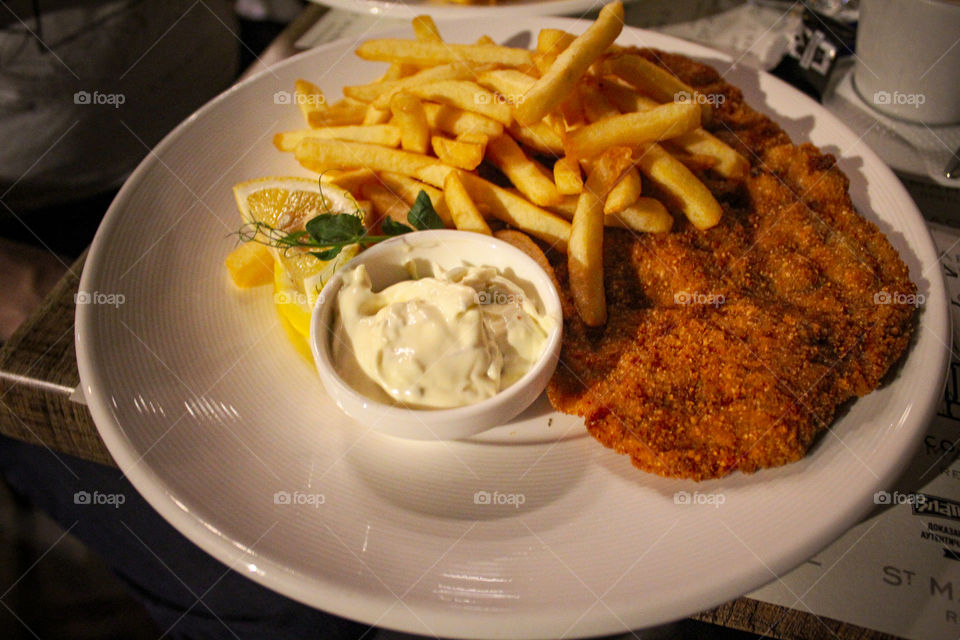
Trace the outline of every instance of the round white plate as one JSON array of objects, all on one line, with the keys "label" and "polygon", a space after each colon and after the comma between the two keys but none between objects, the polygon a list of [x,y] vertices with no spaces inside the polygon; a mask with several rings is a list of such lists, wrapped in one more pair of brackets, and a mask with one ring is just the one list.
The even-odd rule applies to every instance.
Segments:
[{"label": "round white plate", "polygon": [[400,19],[412,19],[415,15],[428,14],[437,19],[450,18],[494,18],[530,16],[572,15],[578,17],[590,12],[599,10],[604,3],[599,0],[500,0],[495,4],[460,4],[438,0],[313,0],[319,3],[334,8],[351,12],[368,14]]},{"label": "round white plate", "polygon": [[[303,602],[367,623],[436,636],[523,638],[606,634],[668,621],[726,601],[774,579],[827,545],[873,507],[872,493],[892,482],[918,442],[938,398],[949,345],[946,298],[933,245],[917,210],[889,169],[844,126],[817,104],[770,76],[749,68],[732,68],[727,77],[741,88],[751,104],[774,117],[798,141],[811,140],[840,157],[859,211],[879,224],[900,252],[926,300],[908,356],[883,388],[852,404],[804,460],[786,467],[697,484],[644,474],[585,434],[581,419],[554,413],[543,398],[513,423],[464,442],[412,442],[383,436],[345,417],[326,396],[311,364],[295,353],[282,331],[268,290],[236,291],[222,266],[240,223],[230,185],[253,177],[307,173],[271,146],[272,133],[303,126],[300,113],[287,99],[297,77],[311,78],[333,98],[342,85],[374,79],[385,66],[356,60],[353,42],[340,41],[306,52],[237,86],[207,105],[168,136],[130,177],[107,213],[87,259],[81,285],[93,304],[77,305],[76,345],[83,390],[104,441],[128,478],[161,514],[204,550],[251,578]],[[453,42],[472,42],[483,32],[499,41],[532,42],[541,26],[583,31],[586,22],[539,18],[444,24],[444,36]],[[658,34],[628,28],[618,42],[677,51],[726,69],[729,59],[709,49]]]}]

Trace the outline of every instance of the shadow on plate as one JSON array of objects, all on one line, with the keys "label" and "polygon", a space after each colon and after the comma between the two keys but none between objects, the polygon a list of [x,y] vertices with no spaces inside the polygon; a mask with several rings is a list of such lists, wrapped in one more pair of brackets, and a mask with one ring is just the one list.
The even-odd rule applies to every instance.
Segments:
[{"label": "shadow on plate", "polygon": [[[580,438],[509,447],[462,441],[444,441],[428,442],[399,439],[370,431],[346,455],[345,461],[360,482],[385,500],[402,508],[439,518],[481,521],[525,516],[536,510],[546,508],[578,487],[586,470],[595,463],[595,454],[603,453],[591,439]],[[554,518],[538,518],[537,522],[549,528],[576,517],[575,510],[566,509]]]}]

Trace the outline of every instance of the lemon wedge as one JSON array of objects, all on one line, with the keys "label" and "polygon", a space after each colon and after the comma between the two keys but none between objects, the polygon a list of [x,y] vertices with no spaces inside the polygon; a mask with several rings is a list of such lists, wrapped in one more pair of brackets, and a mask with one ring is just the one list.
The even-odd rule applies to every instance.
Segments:
[{"label": "lemon wedge", "polygon": [[292,281],[278,261],[274,263],[274,304],[279,313],[282,326],[288,338],[300,354],[308,360],[312,362],[312,356],[309,344],[311,309],[305,305],[305,295],[297,291]]},{"label": "lemon wedge", "polygon": [[[360,213],[360,207],[350,193],[334,185],[324,184],[322,194],[317,179],[293,177],[266,177],[237,184],[233,190],[244,223],[262,223],[280,231],[290,233],[303,230],[307,221],[323,213]],[[274,301],[286,326],[303,336],[309,336],[309,316],[321,290],[339,266],[343,265],[359,252],[359,245],[346,246],[334,259],[328,261],[320,260],[303,249],[270,249],[275,260],[274,277]]]}]

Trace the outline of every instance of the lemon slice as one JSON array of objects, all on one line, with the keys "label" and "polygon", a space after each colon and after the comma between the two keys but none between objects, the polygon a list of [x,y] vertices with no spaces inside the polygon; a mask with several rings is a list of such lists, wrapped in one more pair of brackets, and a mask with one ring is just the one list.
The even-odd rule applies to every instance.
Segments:
[{"label": "lemon slice", "polygon": [[[303,230],[307,221],[323,213],[354,213],[360,217],[360,207],[350,193],[333,185],[324,184],[322,196],[317,179],[294,177],[266,177],[241,183],[234,186],[234,194],[244,222],[249,223],[259,222],[281,231],[289,233]],[[306,297],[298,301],[308,310],[312,308],[322,288],[338,267],[347,262],[359,252],[359,245],[350,245],[342,250],[338,256],[329,261],[320,260],[303,249],[272,249],[274,257],[291,283],[294,292]]]},{"label": "lemon slice", "polygon": [[279,312],[300,335],[309,336],[309,332],[311,313],[311,307],[307,306],[306,296],[296,290],[291,278],[285,272],[283,268],[279,263],[275,263],[274,276],[274,302]]},{"label": "lemon slice", "polygon": [[287,274],[278,261],[274,263],[274,303],[279,314],[282,326],[288,338],[302,356],[309,361],[313,361],[309,344],[309,338],[311,310],[306,303],[306,296],[296,290],[292,280]]}]

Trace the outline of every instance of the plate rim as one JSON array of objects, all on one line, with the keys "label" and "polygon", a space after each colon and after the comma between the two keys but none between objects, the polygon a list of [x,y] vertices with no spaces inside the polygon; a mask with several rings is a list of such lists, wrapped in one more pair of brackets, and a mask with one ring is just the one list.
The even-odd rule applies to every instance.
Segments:
[{"label": "plate rim", "polygon": [[[97,354],[86,350],[87,337],[95,332],[93,305],[77,305],[75,320],[75,343],[80,383],[99,434],[128,480],[167,521],[206,552],[238,572],[237,563],[245,558],[268,570],[250,575],[255,581],[296,600],[316,608],[317,579],[305,577],[289,567],[258,556],[255,551],[240,548],[197,517],[187,514],[150,466],[142,464],[106,402],[94,389],[103,387],[103,378],[96,366]],[[168,134],[135,169],[112,202],[90,248],[79,285],[81,291],[91,290],[90,285],[95,279],[96,265],[105,256],[108,233],[121,222],[118,214],[144,175],[162,164],[156,156],[190,130],[191,123],[271,71],[298,63],[302,59],[356,43],[349,36],[302,52],[232,86],[192,114]],[[803,543],[783,550],[765,566],[741,574],[734,583],[739,595],[766,582],[770,572],[780,575],[828,545],[859,521],[873,506],[864,502],[834,519]],[[463,632],[464,612],[436,606],[423,608],[447,620],[437,628],[446,635],[479,638],[494,635],[522,638],[543,636],[547,615],[511,612],[509,631],[504,635],[503,622],[482,625]],[[385,595],[353,594],[347,585],[328,583],[331,588],[324,591],[324,610],[361,621],[373,602],[389,604],[395,600]],[[912,205],[905,214],[924,226],[914,249],[921,264],[923,254],[937,255],[927,224],[901,183],[871,148],[862,145],[855,155],[871,158],[898,200]],[[932,303],[922,311],[948,341],[950,337],[945,285],[938,269],[935,277],[928,275]],[[627,26],[624,30],[651,37],[684,51],[684,56],[710,55],[726,62],[731,57],[705,46],[660,33]],[[914,427],[920,432],[933,416],[946,379],[949,350],[941,351],[939,382],[928,391],[915,418],[923,427]],[[808,101],[816,108],[816,116],[834,120],[831,124],[854,134],[839,118],[786,83],[761,70],[753,71]],[[401,614],[378,621],[380,626],[416,633],[430,632],[412,618]],[[647,622],[664,622],[691,614],[690,606],[676,605],[660,613],[655,621],[648,615],[640,617]],[[904,470],[911,456],[904,455],[874,484],[886,487]],[[731,599],[729,582],[705,590],[713,596],[703,609]],[[588,21],[557,17],[541,20],[536,27],[557,23],[567,26],[588,25]],[[591,634],[622,631],[622,627],[592,629]],[[393,29],[366,37],[375,37],[406,30]],[[920,445],[919,433],[914,436],[914,449]],[[478,622],[478,617],[469,616],[470,623]]]}]

